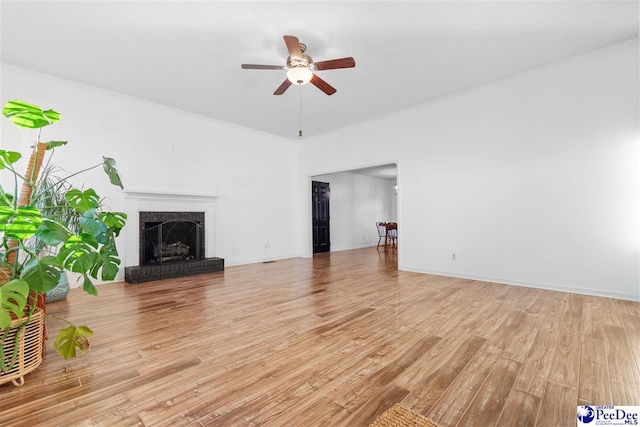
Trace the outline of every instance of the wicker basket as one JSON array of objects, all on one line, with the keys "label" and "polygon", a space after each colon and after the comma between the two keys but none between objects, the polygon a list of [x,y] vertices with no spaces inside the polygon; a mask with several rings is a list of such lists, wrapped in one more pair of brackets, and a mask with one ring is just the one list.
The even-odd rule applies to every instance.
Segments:
[{"label": "wicker basket", "polygon": [[[7,364],[10,362],[15,348],[15,339],[16,333],[20,334],[18,353],[15,362],[9,371],[4,372],[0,370],[0,385],[10,381],[15,385],[20,386],[24,384],[24,376],[34,370],[42,363],[43,357],[43,342],[44,312],[40,309],[35,309],[27,325],[20,330],[20,326],[24,324],[26,318],[14,320],[9,327],[10,332],[7,337],[2,343]],[[0,329],[0,333],[4,334],[5,329]]]}]

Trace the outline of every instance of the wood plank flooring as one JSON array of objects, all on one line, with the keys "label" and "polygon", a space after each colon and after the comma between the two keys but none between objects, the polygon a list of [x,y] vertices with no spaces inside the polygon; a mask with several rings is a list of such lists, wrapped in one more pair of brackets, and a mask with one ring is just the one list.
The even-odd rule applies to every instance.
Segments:
[{"label": "wood plank flooring", "polygon": [[[218,273],[132,285],[117,283],[100,286],[98,299],[74,289],[66,300],[48,305],[48,312],[91,327],[95,333],[89,353],[66,363],[53,352],[50,338],[44,364],[26,378],[24,387],[0,386],[0,425],[22,426],[367,426],[376,416],[398,402],[437,421],[442,426],[575,426],[577,404],[640,405],[640,303],[398,271],[394,250],[367,248],[319,255],[311,259],[294,259],[234,267]],[[47,322],[52,338],[64,324],[51,317]]]}]

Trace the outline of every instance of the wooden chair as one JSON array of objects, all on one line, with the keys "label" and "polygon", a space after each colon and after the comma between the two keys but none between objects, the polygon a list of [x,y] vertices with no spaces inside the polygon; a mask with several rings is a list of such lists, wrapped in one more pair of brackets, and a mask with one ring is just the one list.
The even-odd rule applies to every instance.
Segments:
[{"label": "wooden chair", "polygon": [[378,247],[380,246],[380,242],[384,237],[385,241],[384,245],[386,246],[387,233],[386,228],[386,223],[382,222],[376,222],[376,226],[379,238],[377,246]]},{"label": "wooden chair", "polygon": [[386,223],[386,235],[387,239],[393,247],[397,247],[397,223]]}]

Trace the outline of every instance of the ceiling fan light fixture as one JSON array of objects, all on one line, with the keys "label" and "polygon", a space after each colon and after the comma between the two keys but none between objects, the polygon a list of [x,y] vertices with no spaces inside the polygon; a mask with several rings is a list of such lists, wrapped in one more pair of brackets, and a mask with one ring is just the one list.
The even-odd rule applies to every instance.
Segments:
[{"label": "ceiling fan light fixture", "polygon": [[313,76],[313,72],[307,67],[300,66],[291,68],[287,71],[287,77],[290,82],[297,85],[303,85],[309,83]]}]

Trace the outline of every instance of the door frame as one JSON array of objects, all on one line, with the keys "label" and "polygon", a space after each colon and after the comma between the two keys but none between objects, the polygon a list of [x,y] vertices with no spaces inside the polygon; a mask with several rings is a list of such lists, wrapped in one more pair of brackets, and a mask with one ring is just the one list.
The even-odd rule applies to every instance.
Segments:
[{"label": "door frame", "polygon": [[[399,188],[396,197],[396,211],[398,223],[402,223],[402,205],[401,162],[398,158],[374,163],[362,164],[347,166],[337,169],[325,171],[315,171],[309,175],[303,175],[298,188],[301,196],[301,201],[299,205],[302,214],[299,218],[300,234],[299,242],[300,256],[306,258],[313,258],[312,214],[311,210],[312,198],[310,189],[313,181],[317,181],[319,176],[343,172],[349,172],[353,170],[390,164],[395,164],[397,173],[396,182]],[[404,227],[400,226],[398,230],[398,246],[397,250],[398,258],[398,265],[400,270],[401,254],[401,249],[403,245],[403,240],[401,235]]]}]

